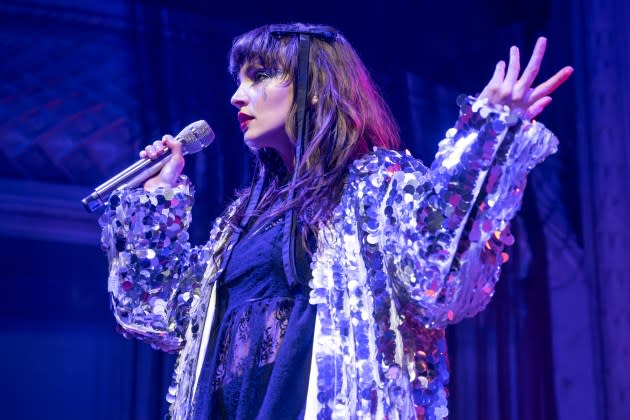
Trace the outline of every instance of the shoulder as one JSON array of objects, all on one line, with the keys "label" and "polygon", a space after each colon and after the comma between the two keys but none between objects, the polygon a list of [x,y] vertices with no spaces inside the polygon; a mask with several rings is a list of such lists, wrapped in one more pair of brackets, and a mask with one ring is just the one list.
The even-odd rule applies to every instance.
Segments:
[{"label": "shoulder", "polygon": [[354,161],[349,171],[348,182],[344,196],[348,200],[359,199],[361,203],[369,203],[380,202],[388,196],[388,191],[393,192],[407,188],[408,184],[414,191],[420,186],[424,186],[427,180],[428,170],[426,166],[407,151],[399,151],[375,148],[373,151]]},{"label": "shoulder", "polygon": [[376,174],[388,174],[392,175],[401,171],[410,173],[417,172],[421,175],[426,174],[428,170],[422,161],[412,156],[409,150],[401,151],[376,148],[371,152],[364,155],[353,162],[350,168],[350,178],[362,178]]}]

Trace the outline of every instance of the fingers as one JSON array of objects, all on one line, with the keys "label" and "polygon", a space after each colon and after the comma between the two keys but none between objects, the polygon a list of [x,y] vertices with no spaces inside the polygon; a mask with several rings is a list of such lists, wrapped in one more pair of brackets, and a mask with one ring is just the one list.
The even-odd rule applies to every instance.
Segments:
[{"label": "fingers", "polygon": [[540,68],[545,52],[547,44],[547,39],[543,37],[539,37],[537,41],[527,66],[518,80],[515,84],[512,96],[513,100],[517,102],[523,101],[525,99],[528,92],[539,72]]},{"label": "fingers", "polygon": [[479,97],[481,99],[487,99],[490,104],[506,105],[515,110],[522,110],[524,118],[533,118],[542,112],[551,102],[550,95],[564,83],[572,74],[573,68],[569,66],[564,67],[538,86],[532,86],[539,73],[547,45],[546,37],[539,37],[527,65],[521,75],[520,70],[520,52],[516,46],[511,47],[509,60],[507,67],[503,61],[497,62],[494,73],[488,84],[483,90]]},{"label": "fingers", "polygon": [[533,119],[537,116],[552,102],[552,98],[548,96],[539,99],[531,105],[529,107],[526,111],[523,117],[526,119]]},{"label": "fingers", "polygon": [[151,144],[145,147],[145,149],[140,152],[140,157],[143,158],[155,159],[156,158],[167,150],[163,145],[161,140],[156,140]]},{"label": "fingers", "polygon": [[484,89],[479,96],[480,99],[488,97],[489,98],[494,98],[499,94],[499,90],[504,79],[505,75],[505,62],[502,60],[496,64],[495,69],[493,75],[488,83]]},{"label": "fingers", "polygon": [[573,68],[569,66],[566,66],[553,75],[553,76],[533,89],[529,99],[530,103],[534,103],[540,99],[551,94],[569,78],[573,72]]},{"label": "fingers", "polygon": [[518,78],[520,71],[520,53],[518,47],[512,46],[510,50],[510,57],[506,75],[504,81],[503,80],[502,92],[505,97],[512,95],[513,88]]},{"label": "fingers", "polygon": [[151,144],[145,147],[139,154],[141,158],[155,159],[170,150],[172,154],[177,155],[182,155],[182,147],[180,143],[176,141],[174,137],[170,135],[164,135],[161,140],[156,140]]},{"label": "fingers", "polygon": [[521,79],[525,85],[531,85],[537,76],[539,72],[540,68],[546,49],[547,43],[547,39],[544,37],[539,37],[537,41],[527,66],[523,72]]},{"label": "fingers", "polygon": [[505,103],[506,101],[511,101],[515,84],[517,82],[520,71],[520,53],[518,48],[514,46],[510,48],[510,56],[506,71],[506,66],[504,61],[499,61],[496,66],[494,73],[490,81],[479,96],[481,98],[488,98],[489,102],[494,103]]}]

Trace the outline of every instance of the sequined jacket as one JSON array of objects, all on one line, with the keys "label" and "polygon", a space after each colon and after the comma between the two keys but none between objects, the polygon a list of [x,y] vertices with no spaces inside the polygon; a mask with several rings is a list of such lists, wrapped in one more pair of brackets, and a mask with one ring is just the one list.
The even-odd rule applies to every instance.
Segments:
[{"label": "sequined jacket", "polygon": [[[541,124],[519,119],[505,107],[490,107],[482,101],[461,97],[459,103],[461,111],[455,126],[448,130],[430,169],[407,153],[378,149],[354,162],[349,169],[347,185],[330,221],[319,229],[316,252],[313,258],[310,302],[318,307],[305,418],[443,419],[448,415],[446,385],[449,379],[444,327],[481,311],[491,299],[501,266],[507,257],[502,248],[514,242],[507,225],[520,206],[528,172],[556,149],[558,140]],[[113,195],[101,219],[103,247],[110,260],[109,289],[114,315],[126,336],[142,339],[158,349],[180,353],[167,396],[170,417],[183,420],[192,416],[193,399],[208,340],[214,312],[214,284],[231,249],[232,230],[226,221],[239,203],[235,203],[215,222],[206,245],[192,247],[187,239],[194,193],[188,182],[174,188],[154,191],[128,190]]]}]

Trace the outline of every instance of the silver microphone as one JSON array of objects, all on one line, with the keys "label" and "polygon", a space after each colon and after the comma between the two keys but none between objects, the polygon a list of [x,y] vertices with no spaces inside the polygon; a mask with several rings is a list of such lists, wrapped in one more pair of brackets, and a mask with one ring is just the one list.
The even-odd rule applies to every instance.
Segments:
[{"label": "silver microphone", "polygon": [[[154,160],[147,158],[141,159],[94,189],[92,193],[81,200],[82,203],[88,212],[93,212],[106,204],[106,202],[113,191],[125,188],[133,188],[139,185],[149,178],[159,172],[172,156],[168,148],[164,147],[160,156]],[[182,144],[183,155],[196,153],[211,144],[215,137],[214,133],[206,121],[200,120],[190,124],[181,131],[174,139]]]}]

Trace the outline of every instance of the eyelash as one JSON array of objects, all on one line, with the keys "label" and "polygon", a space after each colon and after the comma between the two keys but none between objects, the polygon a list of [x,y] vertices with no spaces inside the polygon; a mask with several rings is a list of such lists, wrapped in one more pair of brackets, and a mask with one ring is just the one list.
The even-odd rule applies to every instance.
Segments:
[{"label": "eyelash", "polygon": [[256,83],[261,82],[261,81],[272,77],[270,73],[271,72],[269,72],[265,70],[257,70],[253,73],[252,80]]},{"label": "eyelash", "polygon": [[[256,84],[261,82],[267,79],[274,77],[276,75],[272,71],[265,69],[260,69],[252,70],[249,74],[247,78],[253,83],[251,84]],[[240,78],[236,77],[235,80],[237,86],[241,84]]]}]

